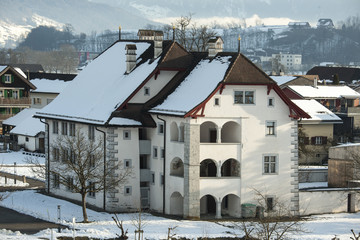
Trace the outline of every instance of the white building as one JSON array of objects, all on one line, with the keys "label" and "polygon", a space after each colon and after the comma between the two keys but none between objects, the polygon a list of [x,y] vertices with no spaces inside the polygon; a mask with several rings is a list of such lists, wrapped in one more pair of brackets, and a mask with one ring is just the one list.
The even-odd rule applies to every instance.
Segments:
[{"label": "white building", "polygon": [[[220,219],[222,215],[241,216],[241,203],[256,203],[254,188],[266,195],[268,208],[272,208],[273,200],[277,197],[288,204],[294,213],[298,215],[299,205],[298,184],[297,119],[310,117],[286,97],[275,82],[242,55],[238,53],[219,53],[213,58],[206,53],[191,53],[175,42],[163,40],[160,55],[155,58],[159,44],[152,41],[127,41],[119,40],[88,65],[56,99],[37,113],[36,117],[44,119],[48,125],[46,132],[50,147],[60,135],[72,135],[75,129],[83,132],[91,139],[104,139],[106,147],[106,160],[119,164],[119,174],[124,168],[133,167],[134,174],[124,186],[88,197],[88,203],[101,207],[108,211],[122,211],[144,207],[167,214],[181,215],[186,218],[198,218],[203,214],[213,214]],[[52,175],[47,180],[49,192],[65,197],[80,200],[80,195],[67,190],[62,185],[54,187]],[[47,153],[48,165],[58,164],[49,147]]]},{"label": "white building", "polygon": [[278,63],[282,65],[288,69],[296,69],[301,67],[302,61],[302,55],[300,54],[296,54],[284,53],[280,52],[279,54],[272,54],[272,58],[275,59],[277,59]]}]

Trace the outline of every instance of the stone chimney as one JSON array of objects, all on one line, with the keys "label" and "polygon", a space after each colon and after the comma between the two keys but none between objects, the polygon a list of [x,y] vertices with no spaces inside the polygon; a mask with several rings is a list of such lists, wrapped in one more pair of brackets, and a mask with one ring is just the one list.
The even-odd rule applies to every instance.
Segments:
[{"label": "stone chimney", "polygon": [[135,44],[128,44],[125,46],[126,54],[126,72],[127,74],[131,72],[136,65],[136,52],[137,48]]},{"label": "stone chimney", "polygon": [[209,57],[213,57],[218,53],[223,51],[223,45],[224,43],[221,37],[217,36],[218,37],[211,38],[208,42],[208,53]]}]

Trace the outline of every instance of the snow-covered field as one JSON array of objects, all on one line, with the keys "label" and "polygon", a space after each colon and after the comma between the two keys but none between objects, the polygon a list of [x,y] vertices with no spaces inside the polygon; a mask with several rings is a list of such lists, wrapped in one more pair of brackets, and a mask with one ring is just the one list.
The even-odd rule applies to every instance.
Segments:
[{"label": "snow-covered field", "polygon": [[[1,205],[32,216],[52,222],[57,222],[57,206],[61,205],[61,223],[72,228],[72,220],[74,216],[77,222],[82,221],[82,216],[81,207],[68,202],[40,194],[31,190],[23,191],[14,192],[0,204]],[[199,237],[216,237],[225,236],[234,237],[233,233],[242,237],[242,232],[237,229],[228,228],[222,225],[233,225],[229,222],[220,222],[222,223],[203,221],[174,220],[161,217],[156,217],[149,214],[143,214],[144,230],[144,239],[162,239],[166,238],[168,228],[177,226],[175,232],[178,237],[186,237],[192,239]],[[328,240],[332,238],[336,235],[341,239],[350,239],[351,234],[350,230],[360,231],[360,213],[352,214],[342,213],[344,214],[330,214],[313,216],[303,224],[307,232],[297,236],[292,236],[295,239],[315,240],[313,239]],[[89,220],[94,222],[87,224],[79,223],[75,223],[76,236],[85,236],[101,238],[107,238],[116,237],[116,233],[121,233],[112,219],[112,214],[101,212],[96,212],[89,209],[88,212]],[[33,235],[23,235],[17,232],[14,233],[6,230],[0,230],[0,239],[27,239],[50,238],[52,231],[55,236],[72,236],[72,230],[64,230],[61,234],[57,233],[56,228],[52,230],[48,229]],[[134,235],[135,228],[132,223],[138,214],[131,214],[119,214],[119,219],[124,221],[124,228],[128,229],[130,240]]]}]

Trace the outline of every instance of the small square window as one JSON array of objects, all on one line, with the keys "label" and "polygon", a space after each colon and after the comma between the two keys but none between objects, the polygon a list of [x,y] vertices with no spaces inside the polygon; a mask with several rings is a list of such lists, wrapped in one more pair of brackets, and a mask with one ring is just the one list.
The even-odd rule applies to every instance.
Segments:
[{"label": "small square window", "polygon": [[316,154],[316,158],[320,158],[320,154]]},{"label": "small square window", "polygon": [[153,149],[153,158],[158,158],[158,148],[154,146]]},{"label": "small square window", "polygon": [[11,83],[12,82],[11,79],[11,75],[9,74],[5,74],[4,77],[4,83]]},{"label": "small square window", "polygon": [[214,104],[215,106],[219,106],[220,104],[220,99],[219,98],[215,98],[214,100]]},{"label": "small square window", "polygon": [[25,138],[26,142],[29,142],[29,137],[27,137]]},{"label": "small square window", "polygon": [[150,88],[148,87],[144,87],[144,95],[150,95]]},{"label": "small square window", "polygon": [[162,123],[158,123],[158,132],[159,134],[163,134],[164,132],[164,124]]},{"label": "small square window", "polygon": [[126,140],[130,140],[131,138],[131,131],[129,130],[124,130],[123,133],[123,139]]},{"label": "small square window", "polygon": [[274,105],[274,98],[268,98],[268,105],[269,107],[273,107]]},{"label": "small square window", "polygon": [[130,186],[126,186],[124,189],[124,195],[128,196],[132,195],[132,187]]},{"label": "small square window", "polygon": [[131,168],[132,167],[132,163],[131,159],[125,159],[124,162],[124,168]]}]

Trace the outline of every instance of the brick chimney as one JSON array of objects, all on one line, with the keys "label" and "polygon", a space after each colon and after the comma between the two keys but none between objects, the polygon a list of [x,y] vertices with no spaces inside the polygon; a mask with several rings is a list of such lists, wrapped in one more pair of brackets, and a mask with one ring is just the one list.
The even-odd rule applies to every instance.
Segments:
[{"label": "brick chimney", "polygon": [[218,53],[223,51],[223,45],[224,43],[221,37],[217,36],[218,37],[211,38],[208,42],[208,51],[209,57],[213,57]]},{"label": "brick chimney", "polygon": [[126,54],[126,72],[127,74],[131,72],[136,65],[136,52],[137,48],[135,44],[128,44],[125,46]]}]

